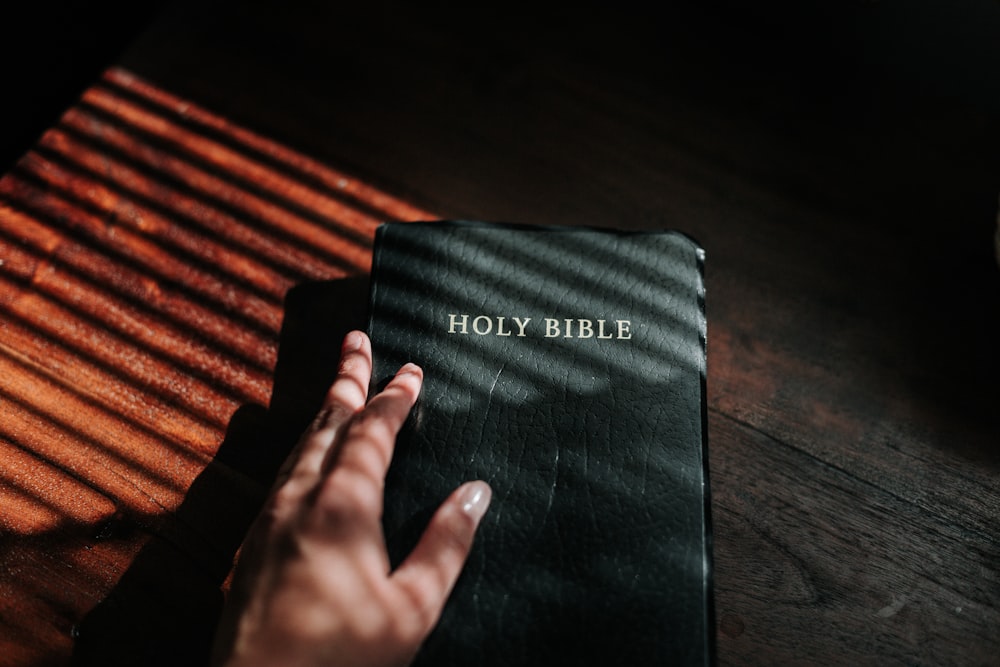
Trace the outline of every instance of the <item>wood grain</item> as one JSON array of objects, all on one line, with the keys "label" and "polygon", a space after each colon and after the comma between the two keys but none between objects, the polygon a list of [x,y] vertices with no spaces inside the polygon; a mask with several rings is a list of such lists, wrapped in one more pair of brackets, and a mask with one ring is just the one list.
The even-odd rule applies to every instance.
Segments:
[{"label": "wood grain", "polygon": [[377,220],[443,217],[638,228],[677,227],[708,248],[709,420],[719,664],[993,665],[1000,650],[1000,412],[1000,278],[992,252],[1000,168],[999,11],[988,3],[883,2],[825,6],[670,2],[663,12],[581,3],[572,13],[556,7],[418,8],[398,3],[172,3],[120,59],[0,182],[0,378],[3,536],[0,540],[0,662],[7,664],[137,664],[194,664],[203,657],[232,554],[277,460],[321,393],[335,354],[328,334],[360,318],[371,232]]},{"label": "wood grain", "polygon": [[[427,218],[429,214],[161,90],[121,69],[110,69],[0,182],[0,375],[2,469],[0,605],[0,660],[5,664],[52,664],[67,661],[72,652],[81,663],[175,664],[204,660],[204,642],[211,633],[220,587],[267,478],[252,469],[274,466],[291,443],[262,443],[276,451],[243,465],[227,464],[218,451],[228,436],[240,438],[237,412],[269,404],[287,293],[296,285],[343,279],[367,270],[373,231],[381,220]],[[134,646],[175,612],[202,623],[174,632],[175,651]],[[187,596],[192,604],[207,597],[217,602],[192,615],[182,609]],[[198,495],[202,487],[209,488],[210,502]],[[326,331],[334,348],[337,330]]]}]

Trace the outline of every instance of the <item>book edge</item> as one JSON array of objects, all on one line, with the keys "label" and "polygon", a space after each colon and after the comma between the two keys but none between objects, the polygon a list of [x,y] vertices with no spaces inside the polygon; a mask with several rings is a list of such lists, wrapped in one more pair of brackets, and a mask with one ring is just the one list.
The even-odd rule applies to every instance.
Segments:
[{"label": "book edge", "polygon": [[704,261],[704,249],[697,239],[688,233],[671,228],[647,229],[630,229],[626,230],[589,225],[562,225],[519,223],[499,221],[463,220],[457,219],[442,219],[405,222],[384,222],[377,228],[376,233],[384,227],[405,226],[409,227],[430,226],[453,226],[457,227],[505,229],[551,233],[578,233],[582,231],[595,232],[623,236],[662,235],[671,235],[679,237],[690,243],[698,254],[700,263]]}]

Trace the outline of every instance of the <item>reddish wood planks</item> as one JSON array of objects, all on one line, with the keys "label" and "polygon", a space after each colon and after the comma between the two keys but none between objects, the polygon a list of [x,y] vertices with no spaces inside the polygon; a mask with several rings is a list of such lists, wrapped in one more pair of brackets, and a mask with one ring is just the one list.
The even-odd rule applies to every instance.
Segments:
[{"label": "reddish wood planks", "polygon": [[[91,88],[0,182],[0,538],[0,655],[7,664],[45,664],[67,660],[82,620],[112,589],[149,540],[172,544],[197,562],[213,543],[212,518],[190,520],[174,514],[214,456],[237,409],[248,404],[268,404],[286,293],[295,285],[367,272],[372,234],[380,220],[427,218],[428,214],[369,185],[253,133],[117,68]],[[216,493],[258,494],[257,484],[231,471],[213,470]]]}]

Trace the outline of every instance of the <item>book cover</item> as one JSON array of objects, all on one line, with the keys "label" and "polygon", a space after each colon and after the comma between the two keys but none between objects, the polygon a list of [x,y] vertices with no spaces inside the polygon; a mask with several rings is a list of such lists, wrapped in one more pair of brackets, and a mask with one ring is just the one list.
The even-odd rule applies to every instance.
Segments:
[{"label": "book cover", "polygon": [[385,224],[377,231],[372,270],[369,332],[375,356],[374,384],[381,386],[408,360],[419,364],[426,374],[422,394],[399,438],[386,483],[384,526],[393,566],[411,550],[437,505],[458,485],[473,478],[489,481],[495,493],[468,561],[438,625],[417,656],[417,665],[703,665],[715,659],[705,415],[706,334],[702,249],[685,234],[453,222]]}]

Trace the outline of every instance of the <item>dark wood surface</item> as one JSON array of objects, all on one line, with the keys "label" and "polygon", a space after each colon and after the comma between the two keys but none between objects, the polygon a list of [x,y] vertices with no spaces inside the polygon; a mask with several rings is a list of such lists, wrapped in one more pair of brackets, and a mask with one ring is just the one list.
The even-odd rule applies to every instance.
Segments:
[{"label": "dark wood surface", "polygon": [[85,91],[0,183],[0,664],[196,664],[203,660],[233,555],[275,468],[322,394],[342,331],[362,323],[372,230],[379,220],[439,217],[639,228],[674,227],[695,236],[708,251],[709,423],[719,663],[724,664],[991,665],[1000,653],[1000,278],[993,250],[1000,176],[1000,6],[990,2],[858,2],[840,6],[674,2],[654,13],[637,6],[416,8],[389,3],[297,3],[167,3],[105,74],[96,70]]}]

